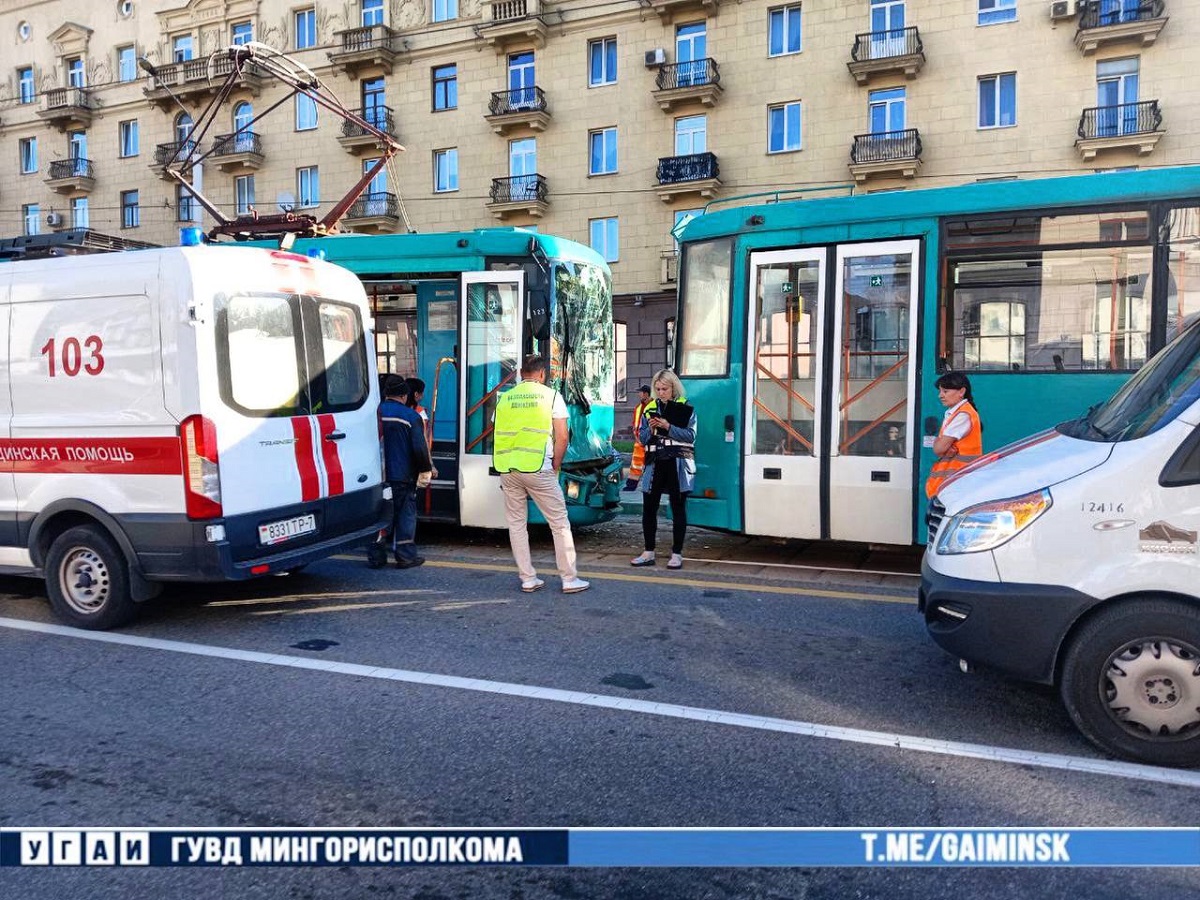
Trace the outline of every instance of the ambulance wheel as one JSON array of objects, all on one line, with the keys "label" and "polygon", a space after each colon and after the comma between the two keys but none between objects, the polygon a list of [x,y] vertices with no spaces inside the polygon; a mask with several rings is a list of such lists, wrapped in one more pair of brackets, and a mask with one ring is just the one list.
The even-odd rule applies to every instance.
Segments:
[{"label": "ambulance wheel", "polygon": [[1061,698],[1074,723],[1089,740],[1109,753],[1149,764],[1186,767],[1200,765],[1200,607],[1175,600],[1145,598],[1135,603],[1125,603],[1103,610],[1083,627],[1068,647],[1064,662],[1060,687]]},{"label": "ambulance wheel", "polygon": [[131,595],[126,559],[105,531],[95,525],[82,525],[67,530],[51,543],[46,562],[46,581],[51,605],[55,613],[67,624],[86,629],[98,630],[116,627],[131,620],[138,609]]}]

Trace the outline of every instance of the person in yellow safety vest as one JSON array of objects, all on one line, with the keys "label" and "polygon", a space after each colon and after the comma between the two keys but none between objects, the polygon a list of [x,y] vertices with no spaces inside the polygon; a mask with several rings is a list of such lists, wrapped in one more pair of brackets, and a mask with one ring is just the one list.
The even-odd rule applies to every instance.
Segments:
[{"label": "person in yellow safety vest", "polygon": [[629,476],[623,488],[628,491],[635,490],[644,470],[645,460],[645,446],[641,441],[639,435],[640,425],[651,404],[651,388],[647,385],[642,385],[639,390],[640,400],[633,413],[632,421],[633,444]]},{"label": "person in yellow safety vest", "polygon": [[546,361],[542,356],[532,355],[525,358],[520,371],[522,381],[498,398],[494,419],[493,467],[500,474],[511,547],[521,581],[521,590],[530,594],[546,584],[537,574],[532,562],[527,531],[528,502],[531,498],[551,528],[556,560],[564,593],[577,593],[588,589],[590,583],[578,577],[575,550],[564,496],[557,477],[568,445],[567,408],[559,392],[545,385]]},{"label": "person in yellow safety vest", "polygon": [[926,495],[932,500],[945,480],[980,457],[982,453],[982,423],[975,406],[969,379],[962,373],[950,371],[936,380],[939,398],[946,410],[943,421],[933,445],[936,460],[926,483]]}]

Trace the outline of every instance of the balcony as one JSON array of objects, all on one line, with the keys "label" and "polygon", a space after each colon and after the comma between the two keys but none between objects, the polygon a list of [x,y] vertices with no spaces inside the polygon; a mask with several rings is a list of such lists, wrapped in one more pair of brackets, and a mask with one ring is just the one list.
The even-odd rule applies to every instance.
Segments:
[{"label": "balcony", "polygon": [[36,114],[49,124],[62,131],[83,129],[91,124],[95,102],[89,89],[80,87],[53,88],[45,93],[42,109]]},{"label": "balcony", "polygon": [[370,233],[393,233],[400,222],[398,197],[388,191],[363,194],[352,205],[343,219],[343,224],[359,232]]},{"label": "balcony", "polygon": [[489,105],[489,114],[485,117],[497,134],[502,135],[513,129],[524,127],[537,132],[544,131],[550,121],[550,114],[547,108],[545,93],[539,86],[492,93]]},{"label": "balcony", "polygon": [[328,53],[328,57],[334,66],[341,69],[350,77],[356,77],[360,70],[371,68],[381,69],[385,74],[392,74],[395,59],[401,54],[396,45],[404,43],[391,28],[383,25],[374,25],[337,32],[335,36],[341,49]]},{"label": "balcony", "polygon": [[656,79],[656,90],[652,93],[663,111],[670,112],[680,105],[697,102],[706,107],[713,107],[723,92],[718,64],[711,57],[698,60],[661,66]]},{"label": "balcony", "polygon": [[78,192],[90,192],[94,186],[94,173],[92,160],[84,158],[69,158],[51,161],[46,182],[51,189],[60,194],[68,195]]},{"label": "balcony", "polygon": [[177,168],[185,162],[190,160],[201,153],[200,145],[191,139],[183,142],[173,142],[156,145],[153,160],[150,165],[162,179],[174,182],[166,173],[168,167]]},{"label": "balcony", "polygon": [[1090,55],[1100,47],[1123,42],[1135,42],[1145,47],[1154,43],[1168,20],[1163,0],[1150,0],[1140,3],[1131,3],[1126,0],[1093,0],[1086,4],[1080,16],[1079,23],[1074,39],[1076,45],[1084,55]]},{"label": "balcony", "polygon": [[1094,160],[1098,153],[1110,150],[1133,149],[1140,155],[1148,155],[1165,133],[1161,130],[1162,118],[1157,99],[1137,103],[1088,108],[1083,111],[1077,131],[1076,149],[1084,161]]},{"label": "balcony", "polygon": [[544,175],[536,174],[524,175],[493,179],[487,205],[497,219],[502,220],[511,215],[520,214],[541,218],[549,209],[547,183]]},{"label": "balcony", "polygon": [[215,139],[208,158],[224,173],[244,168],[249,169],[259,169],[264,161],[260,136],[252,131],[242,131],[234,134],[218,135]]},{"label": "balcony", "polygon": [[[180,100],[199,101],[217,92],[233,70],[233,60],[227,56],[216,56],[211,59],[207,58],[190,60],[158,66],[148,85],[143,90],[145,97],[154,104],[168,110],[177,109],[172,95]],[[252,59],[243,62],[239,75],[239,85],[257,96],[262,92],[263,76]]]},{"label": "balcony", "polygon": [[[380,141],[360,124],[349,120],[343,120],[340,133],[337,139],[344,149],[353,154],[382,147]],[[389,107],[380,105],[353,111],[360,117],[375,128],[391,137],[395,137],[394,111]]]},{"label": "balcony", "polygon": [[678,15],[691,15],[696,14],[715,17],[718,12],[719,0],[639,0],[641,6],[648,6],[659,15],[664,24],[671,22]]},{"label": "balcony", "polygon": [[482,19],[477,34],[499,54],[504,54],[511,45],[532,43],[536,48],[545,47],[548,30],[542,18],[543,0],[482,0]]},{"label": "balcony", "polygon": [[914,79],[925,63],[923,44],[917,26],[907,28],[858,34],[852,47],[852,61],[846,64],[859,85],[866,84],[874,75],[902,75],[908,79]]},{"label": "balcony", "polygon": [[874,176],[887,176],[913,178],[921,164],[922,143],[917,128],[908,130],[855,135],[851,151],[849,168],[857,183],[861,183]]},{"label": "balcony", "polygon": [[660,286],[664,288],[672,288],[677,285],[678,279],[679,252],[673,249],[660,251]]},{"label": "balcony", "polygon": [[717,158],[714,153],[706,152],[697,154],[660,158],[657,166],[658,194],[662,202],[671,202],[679,198],[693,195],[709,199],[714,199],[721,184],[719,177],[719,167]]}]

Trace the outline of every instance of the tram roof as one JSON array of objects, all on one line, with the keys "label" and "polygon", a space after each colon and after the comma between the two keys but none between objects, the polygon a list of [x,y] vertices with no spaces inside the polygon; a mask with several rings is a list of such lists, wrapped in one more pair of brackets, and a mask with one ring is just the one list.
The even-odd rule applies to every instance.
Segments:
[{"label": "tram roof", "polygon": [[[1117,172],[1094,173],[1053,178],[973,183],[964,185],[883,192],[874,194],[787,200],[731,207],[707,212],[691,221],[684,228],[681,240],[692,241],[728,235],[782,229],[891,220],[906,220],[975,214],[983,215],[1021,210],[1044,210],[1101,204],[1136,203],[1172,198],[1200,198],[1200,165]],[[750,215],[761,215],[764,221],[756,225],[749,222]]]},{"label": "tram roof", "polygon": [[303,253],[310,249],[323,249],[329,261],[353,268],[357,265],[415,271],[469,271],[479,266],[474,261],[483,257],[525,257],[531,253],[531,240],[535,240],[545,256],[595,265],[608,273],[609,268],[602,256],[590,247],[565,238],[512,227],[497,227],[467,231],[372,235],[351,233],[296,240],[293,251]]}]

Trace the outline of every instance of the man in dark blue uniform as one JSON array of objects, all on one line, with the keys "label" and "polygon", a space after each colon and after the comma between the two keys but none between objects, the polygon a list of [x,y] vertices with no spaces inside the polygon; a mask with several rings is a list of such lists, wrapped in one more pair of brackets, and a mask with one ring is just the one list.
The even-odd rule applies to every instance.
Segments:
[{"label": "man in dark blue uniform", "polygon": [[369,557],[377,568],[386,558],[386,548],[390,547],[399,568],[412,568],[420,565],[426,560],[417,553],[415,542],[416,520],[416,495],[418,474],[433,469],[421,416],[406,404],[409,390],[407,380],[399,375],[387,375],[382,379],[384,398],[379,409],[383,435],[385,479],[391,487],[393,507],[392,525],[383,535],[384,552],[374,548]]}]

